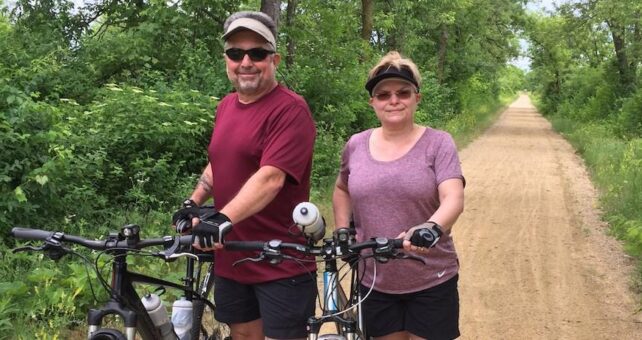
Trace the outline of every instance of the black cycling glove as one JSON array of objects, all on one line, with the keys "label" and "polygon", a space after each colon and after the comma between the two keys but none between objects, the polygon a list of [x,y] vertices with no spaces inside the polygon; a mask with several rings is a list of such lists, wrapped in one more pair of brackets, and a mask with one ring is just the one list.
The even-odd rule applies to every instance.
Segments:
[{"label": "black cycling glove", "polygon": [[199,207],[197,203],[191,199],[186,199],[182,204],[182,208],[177,211],[173,214],[172,221],[173,225],[175,226],[178,233],[185,233],[189,231],[192,227],[192,219],[195,217],[199,217]]},{"label": "black cycling glove", "polygon": [[212,248],[215,243],[223,243],[223,236],[231,230],[232,224],[229,218],[222,213],[219,212],[209,217],[203,218],[197,226],[193,229],[194,241],[198,243],[201,248]]},{"label": "black cycling glove", "polygon": [[405,238],[410,240],[411,244],[418,247],[431,248],[435,246],[443,234],[443,232],[440,225],[431,221],[427,222],[412,228],[410,228],[415,230],[411,233],[410,230]]}]

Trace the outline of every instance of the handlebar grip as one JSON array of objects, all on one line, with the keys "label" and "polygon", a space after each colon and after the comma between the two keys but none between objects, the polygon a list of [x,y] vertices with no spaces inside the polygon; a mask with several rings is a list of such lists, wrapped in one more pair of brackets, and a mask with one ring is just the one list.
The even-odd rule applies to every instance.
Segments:
[{"label": "handlebar grip", "polygon": [[430,247],[434,245],[434,244],[440,237],[427,228],[422,228],[414,231],[413,235],[412,235],[410,240],[412,245],[419,247]]},{"label": "handlebar grip", "polygon": [[16,238],[20,239],[33,240],[41,240],[43,241],[52,236],[55,232],[38,229],[35,229],[18,227],[14,227],[11,231],[11,235]]},{"label": "handlebar grip", "polygon": [[262,241],[226,241],[224,244],[224,248],[227,250],[237,251],[250,250],[263,250],[266,242]]},{"label": "handlebar grip", "polygon": [[398,238],[400,239],[394,239],[390,240],[392,244],[393,248],[398,249],[404,248],[403,247],[403,243],[404,239],[402,238]]}]

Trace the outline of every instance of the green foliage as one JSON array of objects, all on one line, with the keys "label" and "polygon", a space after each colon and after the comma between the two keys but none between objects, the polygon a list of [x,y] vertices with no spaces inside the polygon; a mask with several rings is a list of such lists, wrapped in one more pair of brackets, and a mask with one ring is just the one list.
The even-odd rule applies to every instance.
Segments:
[{"label": "green foliage", "polygon": [[520,69],[513,65],[509,65],[509,66],[499,72],[498,82],[498,86],[500,93],[505,94],[514,94],[518,92],[526,89],[526,76],[523,70]]},{"label": "green foliage", "polygon": [[636,92],[630,97],[624,100],[620,111],[618,115],[618,126],[621,127],[622,133],[631,136],[642,136],[642,88],[638,88]]},{"label": "green foliage", "polygon": [[[86,270],[82,265],[73,261],[63,260],[57,263],[50,261],[43,262],[43,255],[28,256],[24,253],[18,254],[4,253],[3,257],[3,272],[11,273],[13,277],[4,277],[0,285],[0,294],[3,302],[10,301],[14,304],[0,304],[0,315],[4,315],[9,320],[31,323],[43,328],[48,328],[56,334],[61,327],[68,328],[77,325],[83,321],[82,313],[92,304],[89,283]],[[12,327],[4,329],[11,339],[33,333],[30,329]],[[20,303],[20,307],[16,307],[16,302]],[[102,299],[106,298],[103,292]]]},{"label": "green foliage", "polygon": [[[205,152],[209,139],[212,110],[217,101],[194,90],[184,91],[166,89],[158,91],[112,84],[97,92],[98,100],[83,108],[72,100],[63,100],[57,107],[27,100],[15,110],[15,115],[6,118],[7,136],[2,139],[11,158],[4,164],[2,202],[8,213],[3,225],[11,225],[20,221],[22,216],[33,216],[28,222],[43,226],[66,222],[94,220],[112,206],[135,206],[145,209],[156,209],[171,206],[181,200],[183,193],[176,190],[184,185],[186,174],[200,172],[205,163]],[[43,207],[47,207],[48,215],[37,214]]]},{"label": "green foliage", "polygon": [[311,180],[314,184],[312,190],[312,201],[317,202],[322,200],[322,190],[334,184],[340,165],[340,157],[337,156],[341,154],[345,141],[341,135],[334,133],[326,125],[318,124],[317,129],[317,137],[315,142],[315,146],[313,164],[313,171]]}]

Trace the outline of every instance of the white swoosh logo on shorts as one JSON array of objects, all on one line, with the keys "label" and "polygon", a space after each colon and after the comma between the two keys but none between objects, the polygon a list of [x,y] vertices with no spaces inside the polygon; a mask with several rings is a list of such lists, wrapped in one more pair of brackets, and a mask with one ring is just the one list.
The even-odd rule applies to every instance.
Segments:
[{"label": "white swoosh logo on shorts", "polygon": [[444,277],[442,276],[445,274],[446,270],[444,270],[442,271],[437,273],[438,278]]}]

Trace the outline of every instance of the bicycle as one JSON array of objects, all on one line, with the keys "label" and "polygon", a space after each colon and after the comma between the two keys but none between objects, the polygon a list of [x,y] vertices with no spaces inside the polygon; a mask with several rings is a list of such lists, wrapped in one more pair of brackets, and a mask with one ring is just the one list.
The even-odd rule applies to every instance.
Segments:
[{"label": "bicycle", "polygon": [[[193,241],[191,235],[164,236],[159,238],[141,239],[139,226],[131,224],[123,226],[119,233],[112,233],[104,240],[91,240],[78,236],[38,229],[20,228],[13,228],[11,232],[12,236],[19,239],[43,241],[43,245],[38,247],[26,246],[15,248],[13,252],[26,251],[43,251],[50,259],[57,260],[67,254],[74,254],[84,258],[73,250],[65,247],[66,242],[102,252],[96,257],[93,267],[101,284],[110,294],[110,298],[102,307],[89,309],[88,314],[88,339],[133,340],[138,332],[142,339],[151,340],[171,338],[176,339],[176,334],[171,329],[171,335],[163,331],[154,323],[152,316],[147,310],[134,287],[134,283],[148,284],[174,288],[184,293],[185,299],[193,303],[192,316],[191,339],[210,339],[221,340],[229,337],[229,328],[225,325],[205,325],[203,321],[206,306],[212,312],[216,306],[209,301],[214,281],[212,276],[213,254],[199,253],[193,251],[191,245]],[[181,284],[129,271],[127,257],[133,254],[157,257],[169,262],[181,257],[187,257],[186,275]],[[112,275],[110,285],[102,277],[98,268],[98,257],[104,253],[112,255]],[[103,321],[109,315],[119,316],[124,324],[124,335],[120,330],[102,327]],[[142,249],[153,246],[163,246],[163,250],[156,252],[144,251]],[[201,280],[202,268],[207,268],[205,274]]]},{"label": "bicycle", "polygon": [[[309,240],[307,244],[285,243],[278,239],[267,241],[225,241],[224,246],[225,250],[238,251],[259,251],[256,257],[243,259],[233,265],[238,265],[246,261],[267,261],[273,265],[277,265],[285,259],[299,261],[306,260],[284,253],[283,250],[293,251],[303,255],[320,257],[325,264],[323,286],[323,301],[319,301],[323,313],[319,316],[312,316],[307,320],[308,340],[331,339],[342,339],[351,340],[368,338],[363,319],[361,304],[370,292],[365,295],[361,295],[358,262],[372,256],[379,263],[386,263],[389,259],[401,258],[418,260],[423,263],[422,259],[397,251],[403,247],[403,239],[389,239],[381,237],[361,242],[356,242],[354,228],[340,228],[333,233],[333,237],[324,239],[322,245],[314,246],[315,240]],[[337,259],[343,260],[349,267],[351,276],[349,294],[347,294],[341,285],[340,269],[337,264]],[[335,324],[337,333],[318,336],[322,325],[330,321]],[[367,249],[373,250],[371,254],[364,255],[360,252]]]}]

